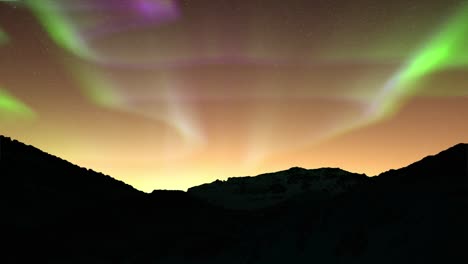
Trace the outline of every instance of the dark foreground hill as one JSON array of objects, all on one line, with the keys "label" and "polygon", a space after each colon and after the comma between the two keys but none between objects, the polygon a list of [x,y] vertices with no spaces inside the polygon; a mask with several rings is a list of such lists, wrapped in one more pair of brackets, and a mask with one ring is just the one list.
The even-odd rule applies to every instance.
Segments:
[{"label": "dark foreground hill", "polygon": [[468,263],[466,248],[468,239],[468,145],[461,144],[401,169],[389,171],[372,178],[335,169],[306,170],[299,168],[254,177],[234,178],[192,188],[189,192],[173,191],[155,191],[150,194],[143,193],[108,176],[75,166],[65,161],[18,142],[0,137],[0,172],[2,184],[2,217],[1,238],[4,245],[0,263],[251,263]]}]

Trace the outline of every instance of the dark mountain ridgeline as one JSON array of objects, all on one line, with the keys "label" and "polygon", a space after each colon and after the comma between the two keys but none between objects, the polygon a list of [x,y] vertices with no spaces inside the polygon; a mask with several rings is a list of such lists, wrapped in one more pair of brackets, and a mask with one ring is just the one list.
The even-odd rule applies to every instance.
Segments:
[{"label": "dark mountain ridgeline", "polygon": [[349,191],[367,182],[368,178],[366,175],[347,172],[338,168],[325,168],[310,170],[297,167],[293,167],[288,170],[264,174],[253,177],[233,177],[225,181],[218,180],[212,183],[190,188],[188,192],[193,195],[219,206],[235,209],[256,209],[270,207],[290,200],[299,197],[314,195],[318,200],[326,199]]},{"label": "dark mountain ridgeline", "polygon": [[[124,199],[134,196],[141,195],[141,192],[136,190],[131,186],[101,173],[74,165],[62,159],[44,152],[36,148],[5,137],[0,137],[0,166],[3,182],[9,187],[6,191],[10,191],[14,194],[22,193],[34,196],[35,193],[54,195],[63,199],[67,197],[73,198],[73,195],[78,195],[82,199],[96,199],[111,200]],[[38,195],[35,199],[42,197]]]},{"label": "dark mountain ridgeline", "polygon": [[388,171],[376,177],[369,177],[333,168],[309,170],[298,168],[251,177],[239,177],[191,188],[188,192],[156,190],[149,194],[141,192],[124,183],[99,173],[79,167],[27,145],[0,136],[0,174],[2,178],[2,218],[6,221],[2,228],[2,238],[6,245],[1,263],[46,262],[51,263],[329,263],[468,263],[465,248],[468,243],[468,144],[461,144],[400,169]]},{"label": "dark mountain ridgeline", "polygon": [[441,191],[455,191],[466,192],[468,187],[468,144],[458,144],[436,155],[426,157],[421,160],[401,169],[388,171],[381,174],[374,179],[378,182],[383,182],[379,185],[389,187],[397,184],[402,189],[404,185],[411,190],[423,190],[436,192]]}]

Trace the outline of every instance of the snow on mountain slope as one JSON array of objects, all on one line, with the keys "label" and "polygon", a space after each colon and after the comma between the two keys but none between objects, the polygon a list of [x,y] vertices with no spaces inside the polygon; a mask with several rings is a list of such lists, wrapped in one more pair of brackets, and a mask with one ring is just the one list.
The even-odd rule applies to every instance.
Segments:
[{"label": "snow on mountain slope", "polygon": [[364,182],[368,178],[363,174],[358,174],[352,173],[336,168],[325,168],[310,170],[297,167],[293,167],[288,170],[264,174],[253,177],[233,177],[225,181],[218,180],[214,182],[190,188],[189,193],[212,203],[228,208],[235,209],[250,209],[263,208],[275,205],[301,194],[315,192],[318,198],[333,196],[350,190],[356,185]]}]

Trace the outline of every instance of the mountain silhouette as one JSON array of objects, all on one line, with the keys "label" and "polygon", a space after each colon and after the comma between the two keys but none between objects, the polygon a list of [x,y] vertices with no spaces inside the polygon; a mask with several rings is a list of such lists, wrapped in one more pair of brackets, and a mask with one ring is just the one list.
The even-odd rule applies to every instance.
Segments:
[{"label": "mountain silhouette", "polygon": [[347,172],[337,168],[326,168],[310,170],[295,167],[288,170],[251,177],[238,177],[190,188],[188,192],[178,191],[156,190],[151,193],[143,193],[124,183],[94,171],[76,166],[66,161],[9,138],[0,137],[0,174],[2,178],[2,237],[4,248],[0,262],[5,263],[186,263],[440,263],[468,263],[465,251],[468,244],[468,144],[460,144],[433,156],[427,157],[404,168],[388,171],[374,177]]},{"label": "mountain silhouette", "polygon": [[7,192],[20,193],[31,196],[34,200],[44,196],[35,196],[37,195],[47,193],[50,197],[55,196],[61,199],[69,198],[74,200],[74,195],[78,196],[81,201],[84,199],[101,200],[110,200],[125,199],[131,196],[135,196],[142,193],[129,185],[105,175],[97,172],[79,167],[59,158],[43,152],[33,147],[5,137],[0,137],[0,164],[4,183],[8,186]]},{"label": "mountain silhouette", "polygon": [[427,157],[406,167],[396,170],[392,170],[381,174],[375,178],[378,181],[382,181],[382,185],[390,186],[395,184],[402,188],[406,186],[413,190],[440,191],[453,191],[466,192],[468,187],[468,144],[458,144],[436,155]]},{"label": "mountain silhouette", "polygon": [[314,193],[317,199],[328,199],[333,196],[349,191],[356,187],[365,183],[368,179],[367,175],[347,172],[338,168],[326,168],[310,170],[294,167],[287,170],[259,175],[255,177],[233,177],[225,181],[218,180],[212,183],[189,188],[188,192],[193,195],[219,206],[234,209],[256,209],[268,207],[282,203],[296,197]]}]

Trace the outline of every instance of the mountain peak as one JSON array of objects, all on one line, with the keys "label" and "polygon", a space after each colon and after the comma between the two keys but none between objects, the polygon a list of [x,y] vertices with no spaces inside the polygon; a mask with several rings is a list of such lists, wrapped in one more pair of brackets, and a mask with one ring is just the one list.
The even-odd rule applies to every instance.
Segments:
[{"label": "mountain peak", "polygon": [[383,173],[376,177],[376,181],[386,181],[389,183],[404,183],[410,186],[418,186],[418,188],[424,188],[431,187],[431,189],[445,188],[446,189],[455,190],[466,189],[468,186],[468,144],[464,143],[460,143],[437,154],[425,157],[419,161],[397,170],[391,170]]},{"label": "mountain peak", "polygon": [[453,146],[448,148],[449,149],[444,150],[439,153],[433,156],[435,156],[440,155],[446,153],[451,153],[452,155],[456,153],[458,155],[464,155],[468,149],[468,143],[459,143]]},{"label": "mountain peak", "polygon": [[367,175],[351,173],[338,168],[305,169],[298,167],[293,167],[286,170],[253,176],[239,177],[231,177],[226,181],[217,180],[211,183],[190,188],[188,192],[204,200],[227,208],[240,209],[253,209],[269,207],[283,202],[292,198],[301,196],[307,193],[315,193],[317,197],[325,198],[346,192],[363,183],[367,180]]}]

